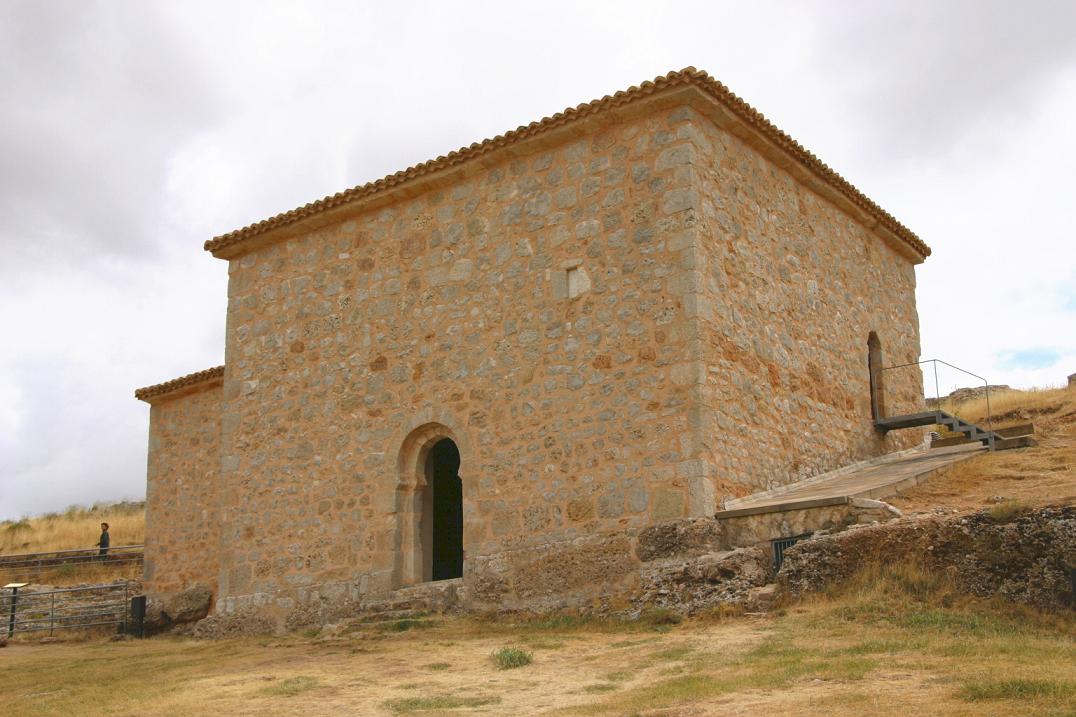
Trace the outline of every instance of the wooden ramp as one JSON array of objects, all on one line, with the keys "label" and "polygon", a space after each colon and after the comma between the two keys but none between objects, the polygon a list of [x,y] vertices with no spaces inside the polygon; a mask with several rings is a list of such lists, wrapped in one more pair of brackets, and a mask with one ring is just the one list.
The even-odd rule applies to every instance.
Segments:
[{"label": "wooden ramp", "polygon": [[884,456],[859,465],[841,469],[791,485],[727,502],[717,518],[768,512],[779,512],[846,502],[856,498],[883,499],[915,486],[940,470],[980,454],[986,450],[985,446],[974,443],[939,449],[917,449]]}]

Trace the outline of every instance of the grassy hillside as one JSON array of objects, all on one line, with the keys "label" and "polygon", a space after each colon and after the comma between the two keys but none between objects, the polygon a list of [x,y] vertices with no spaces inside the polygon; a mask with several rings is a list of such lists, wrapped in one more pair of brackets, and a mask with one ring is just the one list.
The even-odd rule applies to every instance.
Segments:
[{"label": "grassy hillside", "polygon": [[0,522],[0,556],[22,553],[29,553],[73,549],[92,548],[100,537],[100,523],[109,522],[112,546],[143,544],[145,524],[143,503],[123,503],[90,507],[73,506],[64,511],[13,521]]},{"label": "grassy hillside", "polygon": [[[1034,422],[1037,448],[990,452],[961,463],[904,494],[886,500],[904,511],[930,510],[939,507],[966,510],[976,509],[1003,501],[1036,504],[1046,501],[1055,502],[1076,501],[1076,388],[1006,391],[990,398],[995,427]],[[958,415],[968,420],[984,423],[986,412],[985,400],[980,399],[958,406]]]},{"label": "grassy hillside", "polygon": [[[995,427],[1042,421],[1052,422],[1059,418],[1073,418],[1076,414],[1076,391],[1071,387],[1025,390],[1007,390],[991,393],[989,407]],[[955,404],[953,408],[956,415],[985,426],[987,415],[987,401],[984,397]]]}]

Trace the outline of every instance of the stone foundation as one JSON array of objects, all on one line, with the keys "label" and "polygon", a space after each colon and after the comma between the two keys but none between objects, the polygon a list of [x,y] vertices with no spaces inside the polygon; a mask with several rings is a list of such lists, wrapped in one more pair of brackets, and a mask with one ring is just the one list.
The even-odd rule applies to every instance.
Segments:
[{"label": "stone foundation", "polygon": [[353,581],[306,586],[287,593],[262,593],[220,599],[214,614],[198,626],[195,635],[210,636],[269,631],[280,632],[388,610],[415,608],[440,612],[547,612],[565,610],[602,614],[660,605],[688,614],[726,602],[742,600],[749,590],[773,580],[773,558],[769,540],[818,531],[839,531],[849,526],[889,520],[900,514],[886,503],[858,499],[821,507],[721,519],[701,518],[674,521],[638,530],[603,533],[480,557],[469,563],[462,579],[432,582],[392,591],[367,575]]}]

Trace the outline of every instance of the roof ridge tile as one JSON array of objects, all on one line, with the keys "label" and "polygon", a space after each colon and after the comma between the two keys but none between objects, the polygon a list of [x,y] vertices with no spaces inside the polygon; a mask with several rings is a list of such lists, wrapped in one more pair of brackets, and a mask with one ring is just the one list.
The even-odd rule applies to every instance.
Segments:
[{"label": "roof ridge tile", "polygon": [[375,194],[442,169],[452,167],[510,144],[612,107],[622,106],[676,84],[693,85],[700,88],[760,134],[829,184],[853,204],[871,216],[922,257],[930,256],[930,249],[919,237],[802,145],[771,122],[764,115],[703,70],[689,66],[620,91],[564,110],[496,136],[409,167],[377,180],[356,186],[213,238],[205,242],[204,249],[215,254],[220,251],[277,228],[294,224],[308,217]]}]

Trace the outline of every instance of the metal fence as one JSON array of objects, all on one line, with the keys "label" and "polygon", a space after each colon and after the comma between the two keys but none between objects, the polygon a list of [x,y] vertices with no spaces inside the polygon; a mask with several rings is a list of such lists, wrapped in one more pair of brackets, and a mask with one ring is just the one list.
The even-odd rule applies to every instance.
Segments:
[{"label": "metal fence", "polygon": [[141,630],[141,625],[132,625],[130,620],[132,599],[139,600],[133,594],[131,582],[125,581],[110,584],[58,589],[36,590],[23,583],[10,583],[0,589],[0,615],[4,616],[8,637],[23,633],[45,632],[52,636],[56,630],[97,628],[115,625],[117,632],[127,632],[131,626]]},{"label": "metal fence", "polygon": [[128,545],[111,548],[102,556],[97,548],[68,550],[0,556],[0,579],[7,581],[17,579],[30,581],[44,573],[68,566],[76,567],[90,565],[113,567],[141,565],[143,561],[143,545]]},{"label": "metal fence", "polygon": [[773,553],[773,566],[775,572],[779,571],[783,564],[785,551],[789,548],[802,540],[811,537],[812,533],[805,533],[795,536],[775,539],[771,541]]}]

